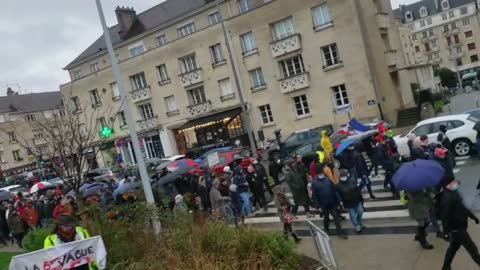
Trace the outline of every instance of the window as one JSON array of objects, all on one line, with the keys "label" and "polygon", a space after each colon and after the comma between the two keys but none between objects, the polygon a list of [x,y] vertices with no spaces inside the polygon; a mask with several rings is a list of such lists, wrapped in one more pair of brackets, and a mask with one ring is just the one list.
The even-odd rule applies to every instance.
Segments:
[{"label": "window", "polygon": [[454,35],[454,38],[455,44],[459,44],[460,43],[459,36],[458,35]]},{"label": "window", "polygon": [[260,67],[253,70],[250,70],[249,72],[251,83],[252,89],[254,89],[259,88],[266,85],[263,74],[262,70]]},{"label": "window", "polygon": [[128,47],[128,49],[130,57],[134,57],[141,54],[145,51],[145,48],[143,42],[142,42],[135,44]]},{"label": "window", "polygon": [[297,56],[284,60],[283,60],[279,62],[281,67],[283,78],[286,78],[294,76],[301,74],[305,72],[302,56],[301,55],[297,55]]},{"label": "window", "polygon": [[415,41],[417,40],[417,35],[416,34],[412,34],[412,40]]},{"label": "window", "polygon": [[405,18],[407,22],[408,22],[414,19],[413,18],[413,17],[411,12],[409,10],[407,13],[406,11]]},{"label": "window", "polygon": [[121,128],[122,127],[127,126],[127,120],[125,114],[125,112],[124,111],[120,111],[118,116],[119,120],[119,124]]},{"label": "window", "polygon": [[108,127],[107,122],[105,118],[106,117],[101,117],[97,119],[97,129],[99,132],[103,130],[104,127]]},{"label": "window", "polygon": [[119,99],[120,97],[120,92],[118,86],[119,85],[115,82],[114,82],[110,84],[111,94],[112,92],[112,98],[115,99]]},{"label": "window", "polygon": [[463,53],[462,52],[462,47],[461,46],[457,46],[456,49],[457,54]]},{"label": "window", "polygon": [[81,112],[80,102],[78,97],[77,96],[70,98],[72,108],[72,112],[74,113],[79,112]]},{"label": "window", "polygon": [[449,25],[444,25],[444,31],[445,33],[449,31]]},{"label": "window", "polygon": [[144,120],[146,119],[150,119],[154,117],[154,114],[151,103],[149,103],[139,106],[140,114]]},{"label": "window", "polygon": [[449,8],[450,7],[449,4],[449,0],[442,0],[442,7],[444,10]]},{"label": "window", "polygon": [[44,134],[42,133],[35,133],[34,135],[34,139],[39,139],[44,138]]},{"label": "window", "polygon": [[144,72],[142,72],[134,75],[130,76],[130,83],[133,91],[138,90],[139,90],[143,89],[147,87],[147,83],[146,81]]},{"label": "window", "polygon": [[162,64],[156,67],[157,71],[157,75],[158,75],[159,82],[163,83],[171,80],[169,78],[166,66],[166,64]]},{"label": "window", "polygon": [[332,87],[332,89],[334,100],[334,106],[336,107],[340,107],[345,106],[350,104],[345,85],[343,84],[341,85],[340,85]]},{"label": "window", "polygon": [[430,52],[431,48],[430,50],[430,44],[429,43],[425,43],[424,45],[425,49],[426,52]]},{"label": "window", "polygon": [[240,13],[244,13],[248,11],[252,6],[252,0],[238,0],[239,11]]},{"label": "window", "polygon": [[470,29],[470,31],[467,31],[464,33],[466,38],[470,38],[473,37],[473,33]]},{"label": "window", "polygon": [[475,43],[469,43],[468,45],[467,43],[468,50],[475,50],[476,48],[476,47]]},{"label": "window", "polygon": [[175,99],[173,95],[172,95],[164,98],[165,103],[167,111],[167,113],[176,112],[178,111],[177,105],[175,101]]},{"label": "window", "polygon": [[429,35],[430,37],[434,36],[434,30],[432,29],[429,30]]},{"label": "window", "polygon": [[197,63],[196,60],[196,56],[195,54],[191,54],[180,59],[181,69],[181,70],[183,74],[191,72],[197,69],[198,69]]},{"label": "window", "polygon": [[217,12],[212,13],[208,15],[209,26],[210,25],[216,24],[220,22],[220,14],[217,10]]},{"label": "window", "polygon": [[96,62],[91,64],[90,65],[90,69],[92,73],[98,72],[99,70],[98,63]]},{"label": "window", "polygon": [[298,117],[308,115],[310,114],[310,112],[307,100],[306,95],[301,95],[293,98],[295,109],[296,114]]},{"label": "window", "polygon": [[425,20],[420,20],[420,25],[421,27],[425,27],[426,25],[426,24]]},{"label": "window", "polygon": [[25,119],[26,121],[31,122],[35,121],[35,114],[27,114],[26,116],[25,114]]},{"label": "window", "polygon": [[9,142],[17,142],[16,133],[13,131],[9,132],[7,132],[9,138]]},{"label": "window", "polygon": [[338,52],[337,46],[335,42],[334,44],[333,44],[323,47],[322,48],[323,55],[324,67],[327,67],[335,65],[342,63],[341,62]]},{"label": "window", "polygon": [[207,101],[205,93],[203,86],[194,89],[188,90],[188,94],[190,105],[194,105],[206,103]]},{"label": "window", "polygon": [[463,26],[467,26],[470,25],[470,21],[469,18],[465,18],[464,20],[463,18],[462,24],[463,22]]},{"label": "window", "polygon": [[415,50],[417,53],[420,52],[420,48],[417,44],[417,46],[415,46]]},{"label": "window", "polygon": [[158,47],[164,46],[167,42],[165,34],[162,34],[155,37],[156,42]]},{"label": "window", "polygon": [[273,123],[274,121],[270,105],[268,104],[261,106],[259,108],[262,124],[266,125],[269,124]]},{"label": "window", "polygon": [[234,92],[229,78],[228,78],[218,81],[218,82],[221,93],[221,99],[227,97],[232,97],[234,96]]},{"label": "window", "polygon": [[428,32],[424,31],[422,33],[422,38],[426,39],[427,37],[427,33]]},{"label": "window", "polygon": [[415,24],[413,23],[409,25],[410,29],[413,31],[415,28]]},{"label": "window", "polygon": [[427,59],[430,61],[434,60],[433,59],[433,57],[430,53],[428,56],[427,54]]},{"label": "window", "polygon": [[461,7],[460,10],[461,15],[464,15],[468,13],[468,8],[466,7]]},{"label": "window", "polygon": [[212,64],[217,64],[221,63],[225,61],[223,55],[221,45],[220,43],[214,45],[209,47],[210,52],[212,60]]},{"label": "window", "polygon": [[16,150],[12,151],[12,153],[14,161],[22,161],[23,159],[20,155],[20,150]]},{"label": "window", "polygon": [[425,7],[421,7],[420,10],[420,14],[423,18],[424,17],[428,16],[427,8]]},{"label": "window", "polygon": [[178,28],[177,29],[177,34],[179,38],[182,37],[189,35],[195,32],[196,31],[195,24],[196,23],[192,22]]},{"label": "window", "polygon": [[459,59],[456,59],[456,62],[457,66],[462,66],[463,64],[463,62],[461,58],[457,58]]},{"label": "window", "polygon": [[74,80],[77,80],[83,77],[82,71],[80,69],[78,70],[73,71],[73,76]]},{"label": "window", "polygon": [[430,25],[432,24],[432,18],[430,17],[431,18],[427,18],[427,24]]},{"label": "window", "polygon": [[433,70],[435,71],[440,69],[440,65],[436,64],[432,66]]},{"label": "window", "polygon": [[97,89],[93,89],[95,90],[90,90],[89,93],[92,107],[93,106],[95,106],[101,104],[100,98],[98,93]]},{"label": "window", "polygon": [[447,45],[450,46],[452,45],[452,41],[451,37],[447,37],[446,39],[447,41]]},{"label": "window", "polygon": [[471,54],[470,59],[472,63],[480,61],[479,60],[478,55],[474,54],[476,55],[472,55]]},{"label": "window", "polygon": [[323,26],[330,25],[332,22],[329,12],[329,9],[327,3],[325,3],[320,5],[313,8],[312,11],[314,26],[317,29],[322,27]]},{"label": "window", "polygon": [[40,146],[39,145],[38,150],[41,155],[47,155],[48,153],[48,146]]},{"label": "window", "polygon": [[437,42],[438,41],[434,40],[430,43],[432,44],[432,48],[437,48]]},{"label": "window", "polygon": [[447,15],[448,14],[444,13],[442,14],[442,18],[444,21],[448,19]]},{"label": "window", "polygon": [[273,24],[272,27],[273,34],[274,40],[280,40],[284,38],[288,37],[294,34],[295,34],[295,32],[292,18],[287,18]]},{"label": "window", "polygon": [[419,137],[423,135],[427,135],[431,133],[432,124],[424,124],[426,125],[422,125],[413,130],[411,133],[415,134],[418,138]]},{"label": "window", "polygon": [[454,23],[451,24],[451,29],[453,30],[457,28],[456,25],[455,21]]},{"label": "window", "polygon": [[240,38],[242,46],[243,54],[247,54],[248,53],[257,50],[256,40],[254,34],[253,36],[253,32],[249,32],[240,36]]},{"label": "window", "polygon": [[435,53],[433,54],[435,59],[439,59],[440,57],[439,53]]},{"label": "window", "polygon": [[447,14],[449,14],[449,17],[450,19],[455,17],[454,11],[451,11]]}]

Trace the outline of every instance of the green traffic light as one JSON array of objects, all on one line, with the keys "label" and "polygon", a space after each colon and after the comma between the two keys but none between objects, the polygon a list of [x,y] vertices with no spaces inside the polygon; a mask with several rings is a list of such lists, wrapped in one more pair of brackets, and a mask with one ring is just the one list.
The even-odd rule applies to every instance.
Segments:
[{"label": "green traffic light", "polygon": [[101,131],[100,134],[101,136],[105,138],[109,138],[111,136],[112,132],[112,130],[106,126],[104,126]]}]

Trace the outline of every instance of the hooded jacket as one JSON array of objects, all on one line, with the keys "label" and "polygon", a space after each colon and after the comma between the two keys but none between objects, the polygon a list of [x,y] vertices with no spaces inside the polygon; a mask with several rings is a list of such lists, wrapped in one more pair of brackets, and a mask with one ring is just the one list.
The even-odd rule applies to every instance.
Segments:
[{"label": "hooded jacket", "polygon": [[313,181],[312,186],[312,198],[315,203],[316,208],[327,209],[331,209],[337,206],[340,200],[339,196],[334,185],[331,180],[324,176],[323,177],[317,176],[315,180]]},{"label": "hooded jacket", "polygon": [[237,187],[237,192],[240,193],[248,192],[249,191],[247,182],[241,171],[241,169],[238,165],[234,170],[233,172],[232,183],[236,185]]},{"label": "hooded jacket", "polygon": [[328,136],[327,137],[327,132],[328,131],[324,130],[322,131],[322,135],[320,143],[325,153],[329,154],[333,153],[333,147],[331,142]]}]

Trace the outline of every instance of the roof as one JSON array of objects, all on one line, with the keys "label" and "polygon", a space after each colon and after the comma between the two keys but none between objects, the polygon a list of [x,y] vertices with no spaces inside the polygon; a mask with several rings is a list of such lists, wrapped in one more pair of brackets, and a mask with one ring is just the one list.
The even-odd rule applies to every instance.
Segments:
[{"label": "roof", "polygon": [[[141,30],[136,32],[137,35],[145,32],[166,23],[175,19],[182,15],[197,9],[212,1],[206,0],[167,0],[137,15],[137,20],[134,25],[138,25],[139,22],[143,27]],[[69,69],[79,62],[99,52],[106,51],[106,45],[102,35],[77,57],[64,68]],[[123,40],[119,33],[121,27],[117,24],[109,28],[111,38],[114,46],[133,36],[130,36]]]},{"label": "roof", "polygon": [[[428,16],[444,12],[441,7],[441,0],[423,0],[416,2],[409,5],[401,5],[400,8],[393,10],[394,15],[401,17],[403,22],[405,23],[405,15],[408,11],[412,12],[414,21],[415,20],[421,19],[420,12],[420,7],[426,7],[428,12]],[[476,0],[449,0],[450,8],[449,10],[462,6],[469,3],[474,3]],[[438,1],[438,8],[436,8],[435,1]]]},{"label": "roof", "polygon": [[53,109],[57,108],[62,105],[62,97],[60,91],[54,92],[33,93],[21,95],[3,96],[0,97],[0,112],[24,112],[39,111]]},{"label": "roof", "polygon": [[469,116],[466,114],[454,114],[456,115],[451,115],[436,117],[427,119],[417,123],[417,126],[426,124],[433,123],[441,121],[459,120],[463,120],[468,118]]}]

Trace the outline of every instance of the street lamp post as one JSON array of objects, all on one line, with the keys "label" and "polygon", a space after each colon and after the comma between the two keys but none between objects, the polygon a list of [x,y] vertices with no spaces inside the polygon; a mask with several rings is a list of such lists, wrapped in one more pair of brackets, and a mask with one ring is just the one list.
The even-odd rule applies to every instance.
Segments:
[{"label": "street lamp post", "polygon": [[243,124],[247,132],[249,141],[251,147],[252,155],[256,158],[258,158],[255,141],[253,134],[253,130],[250,119],[248,109],[246,105],[242,87],[240,80],[240,77],[238,73],[239,69],[235,60],[231,46],[228,33],[226,29],[224,21],[220,7],[220,0],[216,0],[216,5],[220,18],[220,22],[222,30],[223,35],[225,40],[225,45],[227,49],[231,65],[235,83],[242,111]]},{"label": "street lamp post", "polygon": [[[101,2],[100,0],[96,0],[97,7],[101,23],[103,28],[105,41],[110,59],[112,68],[118,87],[125,114],[126,121],[128,126],[131,140],[134,152],[137,158],[138,167],[147,203],[154,206],[155,202],[151,186],[142,152],[140,146],[137,133],[135,127],[135,122],[132,115],[132,112],[127,99],[125,88],[121,75],[120,69],[114,52],[109,30],[106,23]],[[160,229],[160,223],[154,223],[157,233]]]}]

